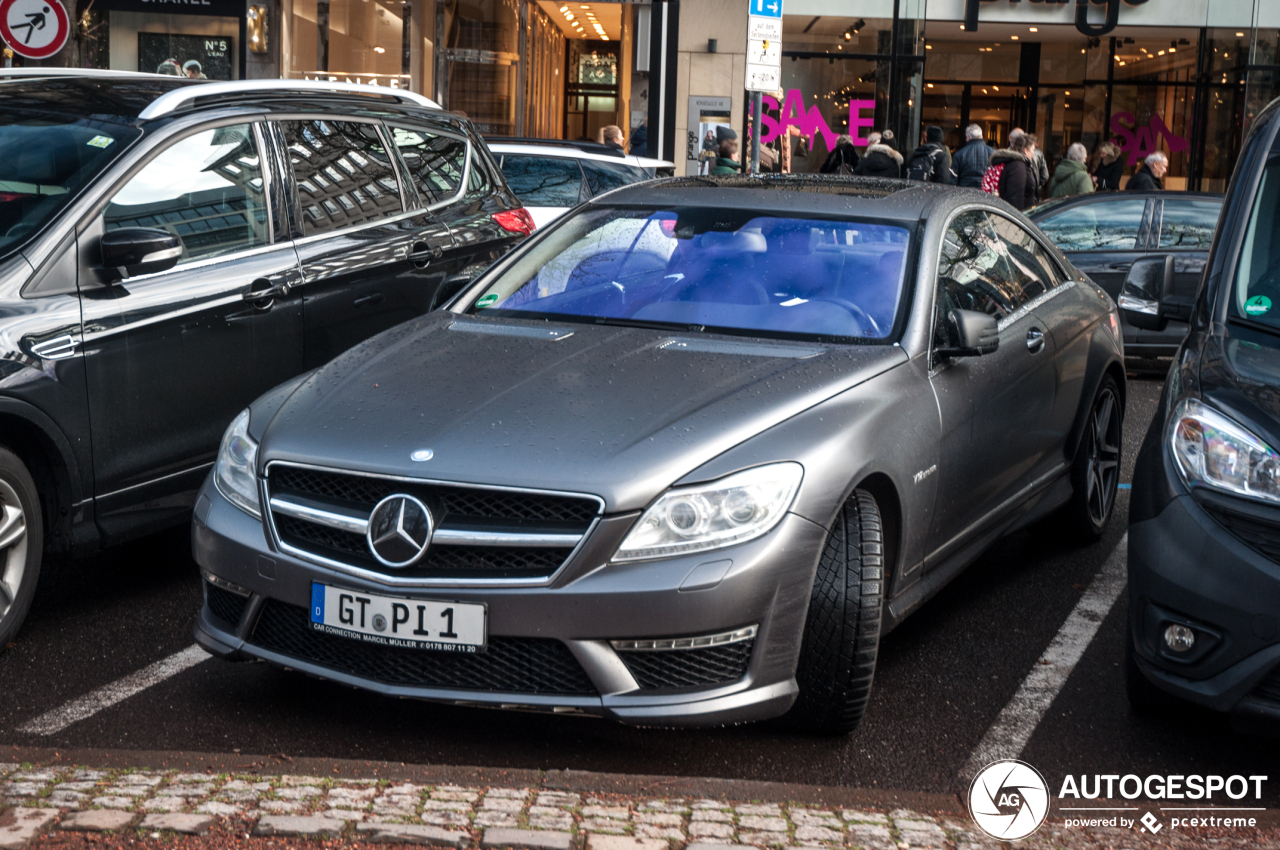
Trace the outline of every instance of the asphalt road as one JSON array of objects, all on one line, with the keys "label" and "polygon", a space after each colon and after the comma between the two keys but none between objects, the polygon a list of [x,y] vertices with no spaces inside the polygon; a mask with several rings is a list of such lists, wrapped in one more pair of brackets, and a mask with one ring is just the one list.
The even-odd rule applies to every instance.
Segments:
[{"label": "asphalt road", "polygon": [[[1002,541],[883,641],[872,703],[860,730],[841,740],[802,736],[765,724],[718,730],[638,730],[599,720],[450,707],[387,699],[260,665],[206,661],[51,736],[23,735],[16,728],[43,713],[191,645],[191,626],[201,601],[200,581],[182,528],[59,571],[51,592],[38,600],[23,631],[0,659],[0,744],[232,752],[446,764],[724,777],[943,792],[955,791],[966,759],[1032,668],[1125,532],[1129,494],[1122,490],[1115,520],[1104,540],[1085,548],[1067,544],[1048,522]],[[1122,594],[1022,754],[1055,786],[1066,773],[1179,773],[1264,774],[1280,761],[1280,741],[1237,733],[1224,717],[1186,708],[1155,719],[1132,715],[1123,696],[1122,640],[1126,598]],[[1153,413],[1160,383],[1132,379],[1125,435],[1126,474]]]}]

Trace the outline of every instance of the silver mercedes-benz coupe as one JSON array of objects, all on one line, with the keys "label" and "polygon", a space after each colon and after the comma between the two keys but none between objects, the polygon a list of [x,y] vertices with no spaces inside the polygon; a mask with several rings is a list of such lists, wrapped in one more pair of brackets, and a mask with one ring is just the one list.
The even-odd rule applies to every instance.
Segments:
[{"label": "silver mercedes-benz coupe", "polygon": [[1117,486],[1126,379],[1116,306],[1017,211],[977,191],[893,181],[731,178],[660,180],[621,189],[581,206],[500,260],[441,310],[391,329],[259,399],[231,424],[196,507],[192,541],[206,584],[195,637],[209,651],[226,659],[259,659],[389,695],[471,704],[602,715],[641,725],[721,725],[787,714],[798,728],[837,733],[855,727],[867,704],[880,638],[1002,535],[1053,513],[1086,539],[1099,537],[1111,517]]}]

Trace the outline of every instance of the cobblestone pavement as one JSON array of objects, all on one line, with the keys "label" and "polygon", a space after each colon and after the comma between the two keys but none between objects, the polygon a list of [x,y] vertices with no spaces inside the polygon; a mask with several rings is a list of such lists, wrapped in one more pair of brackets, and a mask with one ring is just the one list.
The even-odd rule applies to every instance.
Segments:
[{"label": "cobblestone pavement", "polygon": [[[516,787],[471,787],[315,776],[196,773],[0,764],[0,850],[13,850],[68,832],[111,832],[147,838],[178,835],[276,836],[458,847],[511,847],[523,850],[713,850],[769,848],[828,848],[974,850],[1001,846],[982,835],[969,821],[950,815],[906,810],[878,811],[791,804],[579,793]],[[1017,845],[1038,850],[1236,847],[1280,850],[1280,830],[1182,831],[1153,836],[1126,829],[1066,829],[1053,817],[1037,834]]]}]

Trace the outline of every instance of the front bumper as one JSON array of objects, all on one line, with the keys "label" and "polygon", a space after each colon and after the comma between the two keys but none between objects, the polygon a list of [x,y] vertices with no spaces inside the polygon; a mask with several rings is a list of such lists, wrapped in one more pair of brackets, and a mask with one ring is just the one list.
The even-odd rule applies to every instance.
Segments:
[{"label": "front bumper", "polygon": [[[452,703],[603,716],[638,725],[719,725],[764,719],[785,713],[798,692],[794,676],[814,572],[825,540],[824,528],[790,514],[770,534],[742,545],[693,556],[606,566],[588,542],[555,582],[545,587],[393,587],[305,561],[272,549],[262,523],[231,505],[207,481],[199,496],[193,530],[193,554],[203,571],[250,593],[233,614],[218,617],[207,599],[195,626],[196,641],[213,654],[226,659],[257,659],[386,695]],[[563,645],[591,685],[575,693],[493,689],[470,674],[467,688],[408,684],[329,655],[283,652],[265,636],[266,611],[278,623],[280,611],[297,608],[305,615],[314,581],[370,593],[417,598],[486,603],[490,640]],[[633,667],[610,644],[611,640],[667,638],[729,631],[750,625],[759,626],[742,676],[710,686],[641,687]],[[726,559],[733,563],[717,585],[696,590],[679,589],[696,566]],[[421,666],[432,654],[417,650],[385,650],[413,654],[408,663]],[[357,642],[335,637],[339,650]],[[579,558],[596,558],[599,563],[579,564]]]},{"label": "front bumper", "polygon": [[[1215,710],[1280,720],[1280,570],[1280,565],[1245,543],[1211,515],[1203,503],[1175,483],[1173,497],[1154,518],[1129,525],[1129,618],[1138,669],[1157,687],[1180,698]],[[1163,645],[1162,634],[1171,623],[1187,626],[1196,631],[1196,646],[1186,653],[1175,653]],[[1165,476],[1176,476],[1165,460]],[[1231,500],[1218,499],[1208,504],[1230,504]]]}]

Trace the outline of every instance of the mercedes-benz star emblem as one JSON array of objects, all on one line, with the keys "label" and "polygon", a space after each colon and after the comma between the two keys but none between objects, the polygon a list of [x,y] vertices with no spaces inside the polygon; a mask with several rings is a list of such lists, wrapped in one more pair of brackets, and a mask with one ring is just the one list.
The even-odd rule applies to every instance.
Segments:
[{"label": "mercedes-benz star emblem", "polygon": [[372,554],[380,563],[393,568],[403,568],[415,563],[424,555],[429,545],[433,528],[432,516],[424,504],[412,496],[401,494],[392,494],[378,503],[370,515],[366,535],[367,543]]}]

